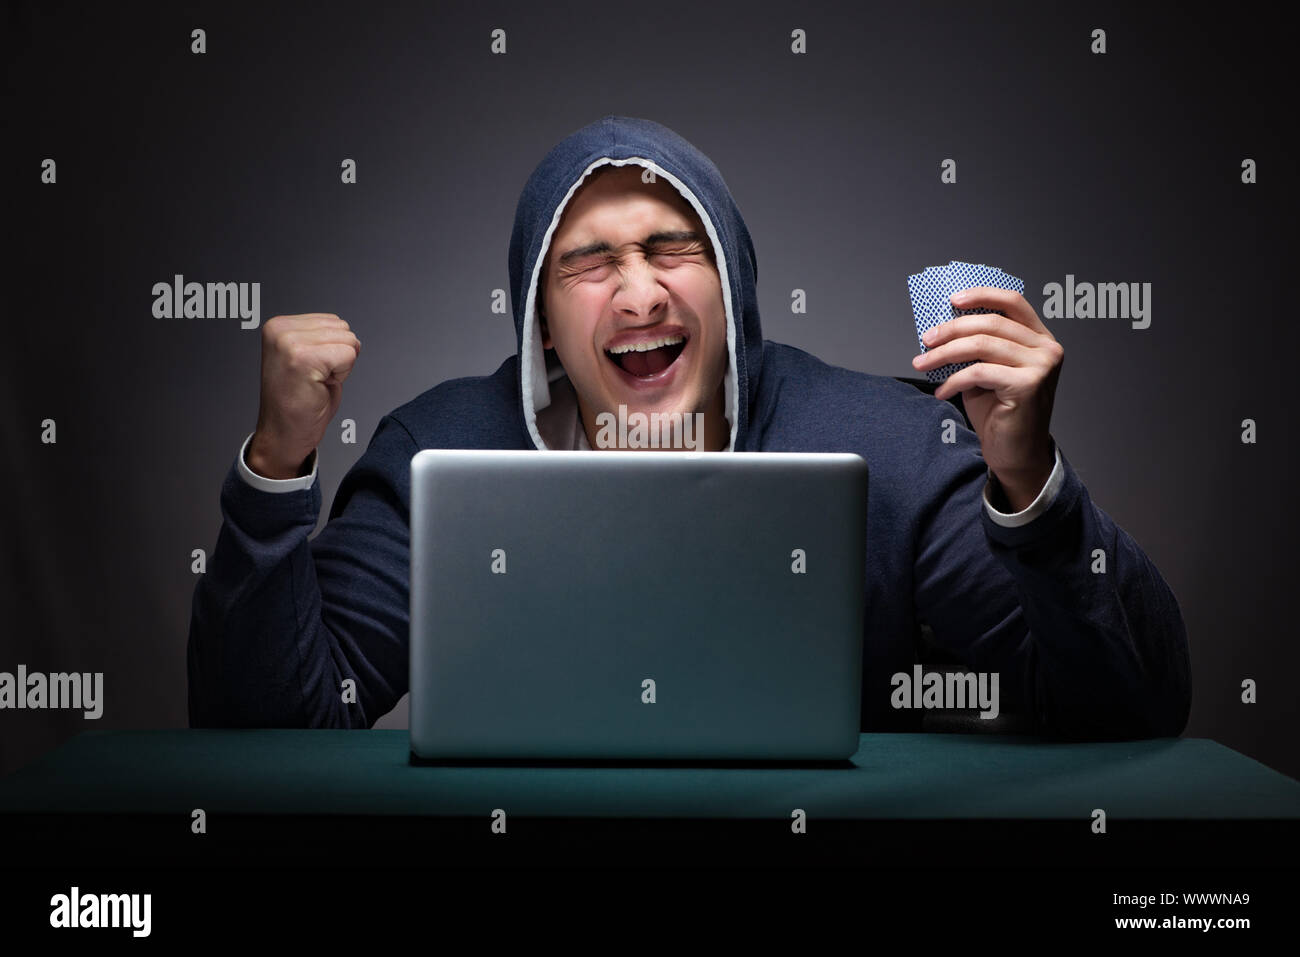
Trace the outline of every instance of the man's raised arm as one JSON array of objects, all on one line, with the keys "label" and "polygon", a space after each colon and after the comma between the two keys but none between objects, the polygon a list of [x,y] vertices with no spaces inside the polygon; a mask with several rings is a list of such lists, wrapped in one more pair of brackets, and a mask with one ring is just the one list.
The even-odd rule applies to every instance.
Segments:
[{"label": "man's raised arm", "polygon": [[315,465],[315,449],[339,404],[340,388],[359,351],[359,342],[337,316],[314,315],[274,318],[263,326],[262,395],[257,428],[227,473],[221,492],[222,523],[216,546],[194,592],[188,652],[190,722],[193,727],[369,727],[405,693],[407,668],[409,461],[417,449],[407,430],[390,415],[381,420],[366,452],[343,479],[326,527],[311,541],[322,503]]}]

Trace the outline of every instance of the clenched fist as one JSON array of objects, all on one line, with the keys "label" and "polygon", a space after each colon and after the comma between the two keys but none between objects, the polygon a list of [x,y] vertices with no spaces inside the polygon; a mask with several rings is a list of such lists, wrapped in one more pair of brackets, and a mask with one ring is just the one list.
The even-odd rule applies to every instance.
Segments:
[{"label": "clenched fist", "polygon": [[344,321],[334,314],[312,313],[273,317],[262,325],[261,393],[257,425],[247,453],[247,465],[256,473],[270,479],[288,479],[311,473],[309,459],[320,442],[341,401],[341,388],[360,352],[360,342]]}]

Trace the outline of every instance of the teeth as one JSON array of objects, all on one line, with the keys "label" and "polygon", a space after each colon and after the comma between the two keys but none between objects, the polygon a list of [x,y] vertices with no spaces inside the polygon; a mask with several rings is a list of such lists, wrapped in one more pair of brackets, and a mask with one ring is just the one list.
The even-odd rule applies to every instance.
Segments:
[{"label": "teeth", "polygon": [[610,354],[616,355],[634,351],[639,352],[644,352],[671,345],[675,345],[684,342],[684,336],[676,335],[665,337],[655,340],[614,347],[607,350]]}]

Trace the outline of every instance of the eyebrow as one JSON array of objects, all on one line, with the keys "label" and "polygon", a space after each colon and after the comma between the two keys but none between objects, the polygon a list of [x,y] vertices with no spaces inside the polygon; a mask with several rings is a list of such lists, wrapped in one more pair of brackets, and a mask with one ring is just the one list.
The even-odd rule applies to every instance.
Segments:
[{"label": "eyebrow", "polygon": [[[639,244],[644,247],[652,247],[676,242],[693,241],[703,242],[703,237],[695,230],[675,230],[652,233]],[[559,256],[557,263],[562,265],[583,257],[612,251],[612,247],[608,242],[601,241],[572,249]]]}]

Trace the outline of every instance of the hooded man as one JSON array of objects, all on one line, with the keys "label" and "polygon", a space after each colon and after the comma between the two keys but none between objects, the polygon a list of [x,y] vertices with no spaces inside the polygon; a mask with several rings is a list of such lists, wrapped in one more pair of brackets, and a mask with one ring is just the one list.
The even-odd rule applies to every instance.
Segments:
[{"label": "hooded man", "polygon": [[[189,646],[190,718],[192,726],[371,727],[408,689],[410,459],[420,449],[600,449],[602,415],[638,412],[699,416],[698,446],[710,451],[853,452],[869,465],[862,715],[863,730],[916,730],[921,713],[897,708],[891,676],[912,673],[919,627],[928,623],[936,643],[973,670],[1000,675],[1003,710],[1025,713],[1042,732],[1074,737],[1177,736],[1191,707],[1186,633],[1174,596],[1142,550],[1097,506],[1047,430],[1063,351],[1021,295],[980,287],[961,306],[990,309],[943,324],[916,368],[980,359],[949,378],[932,397],[898,380],[833,367],[800,350],[762,340],[753,247],[742,217],[720,174],[707,157],[671,130],[649,120],[607,116],[560,141],[531,174],[518,203],[508,258],[518,350],[491,375],[443,382],[382,418],[364,454],[344,477],[324,529],[310,540],[322,504],[314,456],[360,346],[345,322],[331,315],[276,317],[263,325],[262,399],[257,426],[227,473],[220,496],[224,522],[206,574],[195,588]],[[944,400],[961,392],[975,430]]]}]

